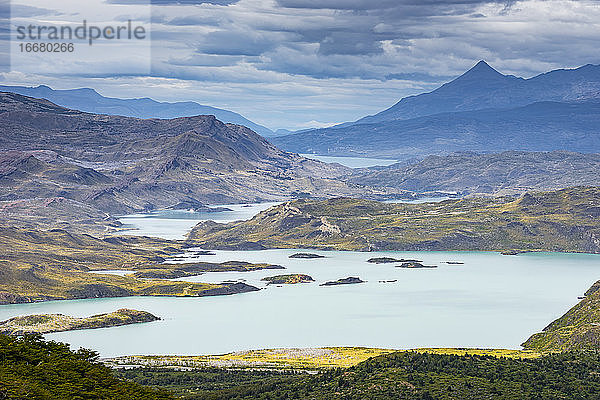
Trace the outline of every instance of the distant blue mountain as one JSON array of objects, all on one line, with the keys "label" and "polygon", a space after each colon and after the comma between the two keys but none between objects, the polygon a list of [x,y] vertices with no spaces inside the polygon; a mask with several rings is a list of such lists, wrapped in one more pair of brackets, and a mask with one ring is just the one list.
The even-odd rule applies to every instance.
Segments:
[{"label": "distant blue mountain", "polygon": [[488,153],[511,150],[536,151],[548,151],[563,150],[587,153],[600,152],[600,101],[572,103],[540,102],[512,109],[492,109],[438,114],[405,120],[397,120],[366,124],[357,124],[345,127],[322,129],[270,139],[272,143],[285,150],[300,153],[327,154],[345,156],[381,157],[402,160],[436,154],[449,154],[454,152],[469,151]]},{"label": "distant blue mountain", "polygon": [[44,85],[35,87],[13,86],[0,86],[0,91],[9,92],[36,98],[42,98],[64,107],[90,113],[127,116],[145,119],[151,118],[168,119],[200,115],[213,115],[222,122],[236,124],[245,126],[265,137],[269,137],[275,135],[272,131],[247,119],[240,114],[230,111],[199,104],[194,102],[178,102],[174,103],[160,102],[147,98],[124,99],[104,97],[92,89],[86,88],[67,90],[56,90]]},{"label": "distant blue mountain", "polygon": [[287,151],[327,155],[393,157],[404,159],[432,154],[444,154],[467,150],[487,153],[507,150],[600,152],[600,66],[588,65],[572,70],[558,70],[527,79],[499,73],[482,60],[466,73],[430,93],[404,98],[392,107],[375,115],[363,118],[355,122],[271,139],[274,144]]},{"label": "distant blue mountain", "polygon": [[527,79],[520,78],[510,75],[504,75],[495,70],[484,61],[480,61],[471,69],[454,80],[429,93],[404,98],[390,108],[375,115],[363,118],[354,123],[362,124],[413,118],[447,112],[456,112],[495,108],[512,108],[543,101],[565,102],[582,101],[593,99],[600,99],[600,65],[588,65],[572,70],[556,70]]}]

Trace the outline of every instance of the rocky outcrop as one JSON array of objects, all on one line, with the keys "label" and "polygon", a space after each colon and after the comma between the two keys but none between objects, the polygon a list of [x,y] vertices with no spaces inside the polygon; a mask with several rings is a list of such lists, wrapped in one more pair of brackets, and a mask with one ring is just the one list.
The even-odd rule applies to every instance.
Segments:
[{"label": "rocky outcrop", "polygon": [[438,268],[437,266],[433,266],[423,265],[422,263],[418,262],[405,262],[400,265],[396,266],[398,268],[417,269],[429,269]]},{"label": "rocky outcrop", "polygon": [[371,263],[379,264],[394,263],[418,263],[422,261],[411,259],[399,259],[388,257],[374,257],[376,258],[371,258],[366,262]]},{"label": "rocky outcrop", "polygon": [[289,258],[302,259],[312,259],[325,258],[325,256],[320,255],[312,253],[296,253],[294,254],[289,256]]},{"label": "rocky outcrop", "polygon": [[314,282],[314,280],[311,276],[303,274],[289,274],[287,275],[279,275],[270,277],[266,277],[260,280],[267,282],[268,285],[274,284],[277,285],[290,284],[307,283]]},{"label": "rocky outcrop", "polygon": [[31,315],[15,317],[5,321],[0,322],[0,333],[11,335],[23,335],[35,333],[43,334],[55,332],[74,330],[103,328],[149,322],[156,321],[161,319],[148,312],[128,309],[120,309],[113,313],[96,315],[84,318],[79,318],[67,316],[60,314],[53,314]]},{"label": "rocky outcrop", "polygon": [[586,292],[586,296],[577,304],[559,318],[551,323],[540,332],[533,335],[522,345],[525,349],[543,352],[550,352],[576,350],[587,350],[598,351],[600,348],[600,290],[600,281],[598,281]]},{"label": "rocky outcrop", "polygon": [[131,296],[134,292],[130,290],[116,286],[105,284],[89,284],[76,288],[70,289],[67,294],[68,298],[79,299],[96,298],[119,297]]},{"label": "rocky outcrop", "polygon": [[251,285],[239,282],[235,283],[223,283],[219,287],[207,290],[198,295],[201,297],[210,296],[230,295],[245,293],[261,290]]},{"label": "rocky outcrop", "polygon": [[360,278],[356,277],[349,277],[347,278],[339,279],[335,281],[329,281],[322,284],[319,286],[330,286],[343,285],[354,284],[365,283]]}]

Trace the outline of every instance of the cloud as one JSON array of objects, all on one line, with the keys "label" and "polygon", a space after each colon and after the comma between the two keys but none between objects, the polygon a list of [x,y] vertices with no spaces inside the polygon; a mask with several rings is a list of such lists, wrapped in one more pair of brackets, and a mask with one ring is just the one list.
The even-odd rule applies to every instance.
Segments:
[{"label": "cloud", "polygon": [[138,4],[141,5],[148,5],[148,4],[160,6],[184,6],[195,5],[208,4],[225,6],[236,3],[240,0],[106,0],[107,3],[111,4],[134,5]]},{"label": "cloud", "polygon": [[342,54],[351,55],[362,55],[379,54],[383,52],[380,42],[372,35],[366,35],[361,32],[334,32],[323,39],[320,43],[318,54],[321,55],[338,55]]},{"label": "cloud", "polygon": [[198,51],[205,54],[220,55],[260,56],[264,53],[273,49],[281,42],[283,38],[278,39],[276,34],[266,34],[262,32],[247,30],[219,30],[208,33],[202,37],[201,42],[198,46]]},{"label": "cloud", "polygon": [[4,6],[0,5],[0,9],[5,17],[16,18],[26,17],[31,18],[31,17],[52,16],[60,15],[61,13],[50,9],[19,4],[14,4],[10,5],[10,2],[6,2]]},{"label": "cloud", "polygon": [[327,9],[357,11],[386,11],[396,9],[410,10],[417,11],[418,15],[424,15],[428,14],[437,15],[440,10],[461,10],[472,9],[483,4],[495,3],[510,7],[514,2],[514,0],[380,0],[376,1],[368,0],[276,0],[281,7],[304,9]]},{"label": "cloud", "polygon": [[[111,95],[149,96],[168,100],[187,99],[235,110],[270,127],[300,128],[310,121],[341,121],[355,119],[394,104],[401,97],[432,89],[469,68],[478,60],[485,59],[502,72],[528,77],[552,69],[600,63],[597,45],[600,34],[600,2],[579,0],[525,0],[519,1],[483,0],[288,0],[190,1],[154,0],[152,11],[153,68],[151,76],[113,75],[113,81],[102,79],[102,74],[69,76],[68,84],[95,87],[104,85]],[[45,83],[46,79],[60,83],[60,70],[37,77],[27,77],[28,82]],[[147,5],[149,1],[133,0],[110,0],[111,4]]]}]

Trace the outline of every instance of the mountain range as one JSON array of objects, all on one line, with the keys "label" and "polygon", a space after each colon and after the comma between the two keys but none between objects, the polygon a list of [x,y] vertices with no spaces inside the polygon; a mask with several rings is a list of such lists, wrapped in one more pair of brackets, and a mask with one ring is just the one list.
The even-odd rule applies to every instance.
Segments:
[{"label": "mountain range", "polygon": [[534,191],[546,191],[560,189],[575,185],[600,186],[600,154],[585,154],[561,151],[547,152],[532,152],[509,151],[495,154],[458,153],[445,156],[428,156],[419,162],[406,164],[398,163],[391,166],[356,170],[347,181],[375,187],[389,187],[399,190],[418,192],[451,192],[463,195],[511,195]]},{"label": "mountain range", "polygon": [[72,220],[97,221],[112,215],[162,208],[200,208],[206,203],[219,204],[281,200],[301,197],[364,196],[370,191],[359,185],[346,183],[336,178],[349,173],[349,169],[338,165],[326,164],[281,151],[247,127],[220,122],[213,116],[200,116],[163,120],[92,114],[60,107],[46,100],[27,97],[12,93],[0,92],[0,207],[2,218],[25,223],[32,219],[39,222],[45,220],[59,227]]},{"label": "mountain range", "polygon": [[351,123],[274,138],[272,142],[287,151],[345,156],[372,156],[405,159],[433,154],[446,154],[460,151],[495,152],[510,150],[545,151],[562,150],[585,152],[600,152],[600,66],[588,65],[572,70],[558,70],[527,79],[499,73],[482,60],[463,75],[431,92],[405,98],[387,110]]},{"label": "mountain range", "polygon": [[92,88],[84,88],[65,90],[56,90],[44,85],[35,87],[15,86],[0,86],[0,91],[13,93],[36,98],[42,98],[64,107],[89,113],[127,116],[145,119],[152,118],[169,119],[200,115],[213,115],[219,120],[226,123],[231,123],[245,126],[266,137],[276,135],[270,129],[255,123],[235,112],[199,104],[191,101],[170,103],[166,102],[159,102],[149,98],[141,98],[123,99],[106,97],[101,95]]}]

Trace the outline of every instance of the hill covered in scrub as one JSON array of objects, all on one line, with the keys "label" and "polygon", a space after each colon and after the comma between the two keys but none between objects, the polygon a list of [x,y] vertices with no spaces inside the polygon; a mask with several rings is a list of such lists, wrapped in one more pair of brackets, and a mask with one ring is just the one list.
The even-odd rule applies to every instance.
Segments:
[{"label": "hill covered in scrub", "polygon": [[541,352],[556,351],[585,350],[591,350],[596,351],[600,350],[600,290],[600,281],[597,281],[586,293],[584,298],[564,315],[551,323],[540,332],[533,335],[523,344],[524,348]]},{"label": "hill covered in scrub", "polygon": [[341,198],[326,200],[297,200],[273,207],[259,214],[251,220],[224,225],[207,222],[198,224],[189,235],[188,242],[205,248],[220,249],[299,248],[369,251],[390,250],[477,250],[558,251],[600,253],[600,187],[577,187],[550,192],[528,193],[520,197],[470,198],[423,204],[393,204],[357,199]]},{"label": "hill covered in scrub", "polygon": [[129,309],[120,309],[115,312],[95,315],[83,318],[66,316],[62,314],[50,314],[19,316],[0,322],[0,333],[12,335],[23,335],[37,333],[41,334],[73,330],[103,328],[155,321],[161,319],[148,312]]},{"label": "hill covered in scrub", "polygon": [[173,397],[165,392],[144,387],[132,382],[115,378],[109,369],[98,362],[98,355],[88,350],[71,351],[67,344],[41,340],[41,336],[28,336],[21,338],[16,338],[0,335],[0,399],[71,400],[85,399],[120,400],[128,399],[153,400],[172,399]]},{"label": "hill covered in scrub", "polygon": [[113,269],[150,272],[170,270],[196,274],[212,271],[247,270],[281,267],[265,264],[244,264],[227,262],[223,263],[162,264],[169,255],[180,251],[181,243],[165,240],[140,237],[110,237],[102,239],[84,234],[74,234],[62,230],[40,231],[16,228],[0,228],[0,304],[22,303],[51,300],[135,296],[206,296],[234,294],[259,290],[255,287],[242,283],[209,284],[155,279],[141,279],[131,276],[120,276],[90,272]]},{"label": "hill covered in scrub", "polygon": [[465,195],[506,195],[521,194],[528,191],[544,191],[561,189],[573,186],[600,186],[600,154],[584,154],[561,151],[549,152],[535,152],[509,151],[495,154],[481,154],[465,152],[444,156],[429,156],[419,162],[408,165],[401,163],[394,164],[390,166],[367,169],[359,169],[347,178],[349,182],[378,187],[385,187],[414,192],[455,192]]},{"label": "hill covered in scrub", "polygon": [[64,107],[90,113],[127,116],[145,119],[152,118],[168,119],[200,115],[212,115],[225,123],[231,123],[245,126],[266,137],[275,135],[270,129],[257,124],[234,112],[196,103],[191,101],[171,103],[165,102],[159,102],[149,98],[134,98],[126,99],[105,97],[91,88],[83,88],[64,90],[53,89],[44,85],[35,87],[15,86],[0,86],[0,91],[9,92],[36,98],[42,98]]}]

